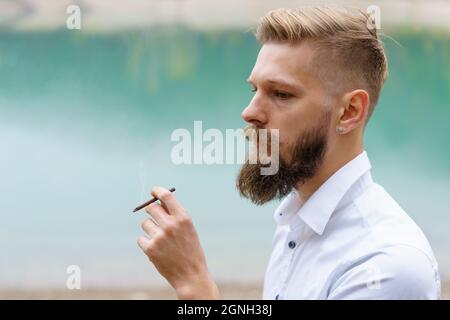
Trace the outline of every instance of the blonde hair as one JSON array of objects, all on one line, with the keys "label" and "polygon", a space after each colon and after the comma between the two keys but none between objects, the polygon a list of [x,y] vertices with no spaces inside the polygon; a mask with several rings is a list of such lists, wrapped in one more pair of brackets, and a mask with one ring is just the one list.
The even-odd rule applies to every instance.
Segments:
[{"label": "blonde hair", "polygon": [[286,42],[295,44],[304,41],[310,42],[316,50],[310,70],[315,71],[328,90],[332,93],[341,93],[345,90],[360,88],[364,89],[368,92],[370,101],[368,118],[370,117],[377,102],[383,84],[387,77],[387,61],[382,43],[378,38],[376,27],[370,28],[370,17],[362,11],[351,11],[343,8],[331,7],[318,7],[314,6],[291,9],[280,9],[271,11],[265,16],[261,18],[255,34],[257,38],[262,44],[270,42]]}]

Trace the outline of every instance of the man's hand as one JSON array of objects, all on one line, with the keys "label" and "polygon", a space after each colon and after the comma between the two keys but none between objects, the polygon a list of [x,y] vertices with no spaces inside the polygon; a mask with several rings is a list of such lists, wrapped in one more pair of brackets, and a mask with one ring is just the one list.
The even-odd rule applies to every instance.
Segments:
[{"label": "man's hand", "polygon": [[220,295],[217,287],[208,272],[204,253],[201,247],[199,239],[190,216],[169,190],[161,187],[156,187],[152,189],[151,195],[159,199],[162,204],[154,203],[146,207],[146,211],[150,214],[153,219],[146,219],[142,224],[142,228],[150,237],[140,237],[137,243],[155,266],[161,275],[165,277],[175,290],[179,299],[219,299]]}]

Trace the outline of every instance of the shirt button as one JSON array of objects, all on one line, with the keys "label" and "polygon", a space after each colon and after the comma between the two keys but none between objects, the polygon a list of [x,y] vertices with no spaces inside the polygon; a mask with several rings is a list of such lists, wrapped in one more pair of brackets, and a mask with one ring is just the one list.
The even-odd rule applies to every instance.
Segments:
[{"label": "shirt button", "polygon": [[294,249],[296,245],[296,242],[294,241],[290,241],[288,244],[288,245],[290,249]]}]

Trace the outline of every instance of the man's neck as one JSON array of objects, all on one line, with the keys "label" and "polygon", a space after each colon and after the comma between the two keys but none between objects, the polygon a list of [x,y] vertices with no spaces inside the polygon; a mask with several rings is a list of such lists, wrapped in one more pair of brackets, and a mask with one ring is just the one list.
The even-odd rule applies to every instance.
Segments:
[{"label": "man's neck", "polygon": [[322,164],[314,176],[302,184],[298,184],[296,188],[302,202],[306,202],[320,187],[324,183],[336,172],[342,167],[364,151],[362,144],[360,147],[350,149],[345,152],[330,152],[325,154]]}]

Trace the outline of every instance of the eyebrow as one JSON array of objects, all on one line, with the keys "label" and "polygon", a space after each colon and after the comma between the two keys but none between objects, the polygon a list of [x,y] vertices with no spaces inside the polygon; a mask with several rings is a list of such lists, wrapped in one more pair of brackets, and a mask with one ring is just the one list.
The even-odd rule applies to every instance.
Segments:
[{"label": "eyebrow", "polygon": [[[265,81],[272,84],[278,84],[283,86],[290,87],[296,89],[302,89],[302,85],[301,87],[300,83],[295,83],[281,79],[274,78],[272,79],[263,80]],[[251,77],[248,77],[248,78],[246,81],[251,84],[253,84]]]}]

